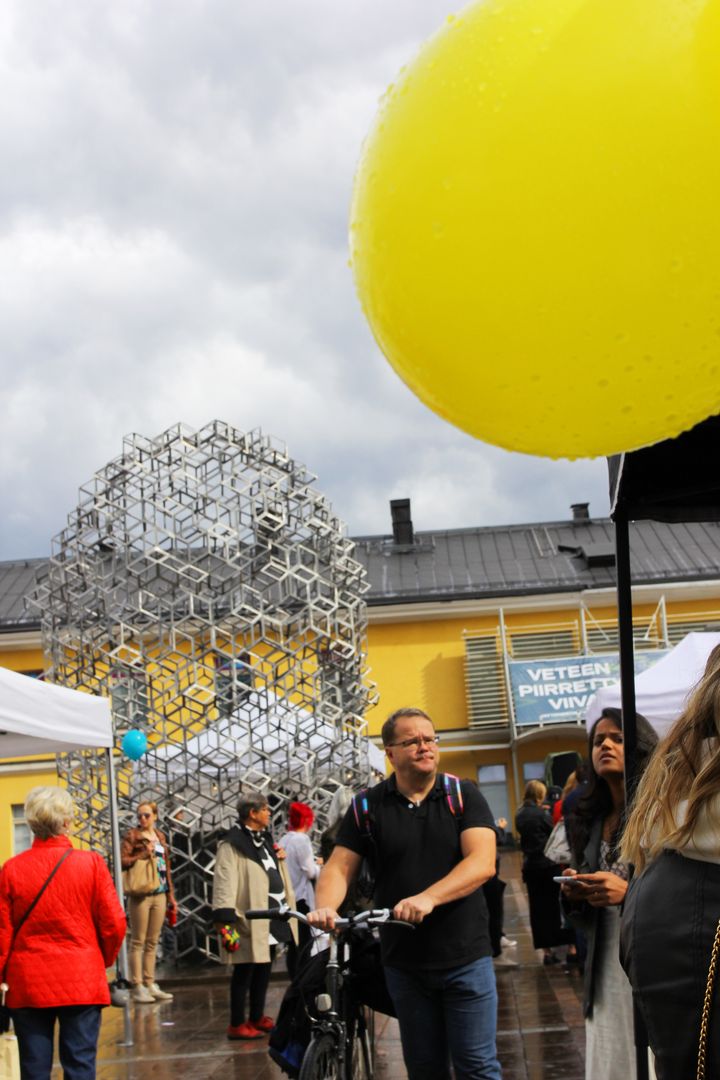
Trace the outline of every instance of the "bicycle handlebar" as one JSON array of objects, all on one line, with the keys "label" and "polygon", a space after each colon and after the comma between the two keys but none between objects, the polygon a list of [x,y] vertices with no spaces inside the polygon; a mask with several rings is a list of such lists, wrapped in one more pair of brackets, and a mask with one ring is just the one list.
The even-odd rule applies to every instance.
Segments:
[{"label": "bicycle handlebar", "polygon": [[[335,919],[335,929],[342,929],[358,927],[365,925],[396,925],[415,930],[415,924],[406,921],[392,918],[392,909],[375,909],[359,912],[351,917]],[[287,905],[274,909],[247,910],[244,915],[248,919],[279,919],[286,922],[294,918],[316,930],[320,929],[309,922],[306,914],[290,909]]]}]

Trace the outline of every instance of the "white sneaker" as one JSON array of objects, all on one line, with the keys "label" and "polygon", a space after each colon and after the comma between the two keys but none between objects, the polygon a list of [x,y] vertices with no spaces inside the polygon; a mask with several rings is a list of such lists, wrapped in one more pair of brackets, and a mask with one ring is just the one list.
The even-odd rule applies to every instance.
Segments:
[{"label": "white sneaker", "polygon": [[165,1001],[172,1000],[174,995],[171,993],[163,991],[158,985],[157,983],[152,983],[146,988],[153,1000],[160,1001]]},{"label": "white sneaker", "polygon": [[500,940],[501,946],[504,948],[512,948],[517,946],[517,941],[509,938],[503,934]]},{"label": "white sneaker", "polygon": [[155,999],[149,989],[143,985],[138,985],[133,988],[132,993],[132,1000],[136,1003],[154,1003]]},{"label": "white sneaker", "polygon": [[515,967],[519,966],[518,962],[502,954],[498,955],[500,956],[493,957],[493,964],[497,967]]}]

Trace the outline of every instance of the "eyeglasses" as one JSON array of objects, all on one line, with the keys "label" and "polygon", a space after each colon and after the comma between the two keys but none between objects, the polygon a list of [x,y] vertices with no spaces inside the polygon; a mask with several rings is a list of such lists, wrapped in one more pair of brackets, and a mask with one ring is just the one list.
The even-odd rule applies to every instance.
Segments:
[{"label": "eyeglasses", "polygon": [[142,812],[138,814],[139,819],[150,818],[153,814],[149,812],[144,812],[143,814]]},{"label": "eyeglasses", "polygon": [[387,748],[392,747],[399,747],[404,749],[417,748],[422,746],[436,744],[441,740],[439,735],[421,736],[391,744],[387,744]]}]

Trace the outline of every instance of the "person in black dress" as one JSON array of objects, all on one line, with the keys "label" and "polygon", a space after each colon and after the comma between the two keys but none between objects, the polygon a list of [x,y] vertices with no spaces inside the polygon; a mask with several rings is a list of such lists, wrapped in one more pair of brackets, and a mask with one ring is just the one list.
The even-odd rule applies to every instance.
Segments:
[{"label": "person in black dress", "polygon": [[561,960],[553,951],[554,947],[573,944],[574,939],[573,931],[562,927],[558,885],[552,878],[560,873],[559,868],[545,856],[544,849],[553,827],[550,815],[543,805],[547,791],[545,785],[537,780],[530,780],[526,786],[523,803],[516,816],[515,822],[523,854],[522,876],[527,888],[531,926],[534,948],[543,950],[543,964],[548,965],[557,963]]}]

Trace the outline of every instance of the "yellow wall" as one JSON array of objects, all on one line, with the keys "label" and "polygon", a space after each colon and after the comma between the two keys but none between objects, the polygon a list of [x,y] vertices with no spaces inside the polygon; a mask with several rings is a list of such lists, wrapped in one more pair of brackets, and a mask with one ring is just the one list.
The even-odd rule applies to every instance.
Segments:
[{"label": "yellow wall", "polygon": [[13,826],[12,805],[24,805],[27,794],[33,787],[43,785],[56,785],[59,781],[54,767],[49,771],[36,772],[30,768],[26,771],[0,775],[0,864],[4,864],[6,860],[14,855],[13,844]]},{"label": "yellow wall", "polygon": [[[482,613],[435,619],[419,615],[415,621],[371,621],[368,633],[368,656],[371,674],[379,692],[379,704],[368,712],[370,735],[378,736],[384,720],[391,711],[403,705],[416,705],[429,713],[440,732],[463,732],[461,744],[478,745],[477,733],[469,729],[465,679],[465,632],[492,631],[499,627],[498,609]],[[548,753],[575,749],[585,753],[585,737],[583,729],[568,726],[550,735],[539,734],[516,744],[514,764],[510,749],[450,750],[451,741],[445,740],[441,763],[443,770],[476,780],[479,765],[505,764],[508,781],[508,791],[513,815],[523,790],[523,763],[543,760]],[[12,802],[22,803],[28,790],[36,784],[56,782],[46,773],[33,773],[29,763],[27,773],[0,775],[0,859],[10,855]],[[578,606],[548,610],[536,606],[538,597],[529,597],[527,611],[516,606],[505,614],[507,629],[550,627],[578,623]],[[45,665],[40,648],[4,648],[0,635],[0,665],[17,670],[41,670]],[[720,599],[681,600],[675,592],[667,604],[668,618],[701,616],[720,607]],[[616,609],[610,605],[591,609],[591,616],[604,623],[615,621]],[[657,610],[654,602],[634,605],[635,619],[650,618]]]},{"label": "yellow wall", "polygon": [[[397,708],[410,705],[420,707],[431,716],[438,730],[467,728],[467,709],[464,668],[465,649],[462,635],[468,620],[458,619],[445,619],[424,622],[371,624],[368,633],[368,652],[371,675],[379,690],[379,704],[367,714],[371,734],[378,735],[386,717]],[[498,623],[496,617],[491,616],[484,620],[473,620],[473,626],[491,629]]]},{"label": "yellow wall", "polygon": [[46,663],[42,650],[37,648],[29,649],[0,649],[0,666],[15,671],[40,671],[45,669]]}]

